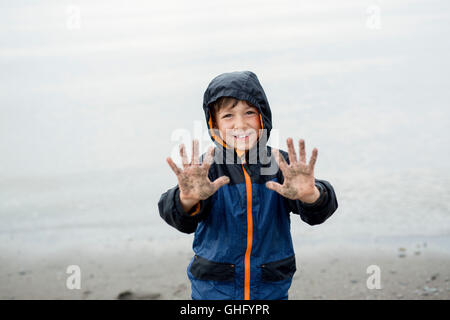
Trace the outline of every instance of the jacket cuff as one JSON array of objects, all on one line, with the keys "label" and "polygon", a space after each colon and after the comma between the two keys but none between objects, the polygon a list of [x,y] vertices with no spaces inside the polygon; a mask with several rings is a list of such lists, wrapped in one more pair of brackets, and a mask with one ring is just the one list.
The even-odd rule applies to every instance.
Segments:
[{"label": "jacket cuff", "polygon": [[325,186],[318,182],[316,182],[315,185],[319,190],[320,191],[320,195],[318,199],[313,203],[305,203],[300,201],[300,205],[305,209],[310,210],[316,210],[320,208],[325,204],[327,203],[328,198],[328,194]]},{"label": "jacket cuff", "polygon": [[200,212],[200,208],[201,208],[200,202],[193,206],[189,212],[187,212],[183,209],[180,198],[180,191],[178,186],[177,188],[174,195],[175,199],[175,206],[178,213],[183,216],[190,217],[194,216]]}]

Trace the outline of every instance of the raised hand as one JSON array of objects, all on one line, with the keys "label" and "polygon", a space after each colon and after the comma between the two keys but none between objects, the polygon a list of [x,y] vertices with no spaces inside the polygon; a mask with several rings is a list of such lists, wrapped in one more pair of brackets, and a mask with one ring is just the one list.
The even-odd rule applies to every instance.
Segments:
[{"label": "raised hand", "polygon": [[298,162],[292,138],[288,138],[287,141],[288,151],[290,164],[287,164],[283,157],[277,149],[272,149],[272,151],[283,175],[284,179],[283,185],[272,181],[266,183],[266,187],[291,200],[299,200],[306,203],[313,203],[319,198],[320,192],[315,185],[314,168],[317,158],[318,152],[317,147],[313,149],[309,164],[306,163],[305,141],[302,139],[299,140],[299,152],[300,157]]},{"label": "raised hand", "polygon": [[182,205],[186,212],[187,212],[196,204],[201,200],[205,200],[216,192],[219,188],[228,183],[231,180],[225,176],[220,177],[213,182],[210,181],[208,177],[208,171],[213,161],[214,147],[210,147],[207,152],[204,160],[202,164],[200,164],[199,153],[199,144],[198,140],[193,140],[192,149],[192,158],[190,163],[189,163],[184,144],[180,144],[180,153],[183,166],[183,170],[180,169],[173,161],[170,157],[166,159],[169,165],[176,175],[178,180],[178,184],[180,189],[180,198]]}]

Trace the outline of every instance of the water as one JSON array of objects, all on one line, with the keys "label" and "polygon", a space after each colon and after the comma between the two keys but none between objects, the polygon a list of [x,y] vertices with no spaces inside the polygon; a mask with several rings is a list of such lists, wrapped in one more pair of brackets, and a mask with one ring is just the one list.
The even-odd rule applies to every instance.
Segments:
[{"label": "water", "polygon": [[[189,247],[193,236],[181,234],[164,223],[158,215],[157,204],[160,194],[177,182],[165,161],[179,143],[172,135],[177,129],[193,132],[197,123],[203,123],[202,98],[208,82],[219,73],[236,70],[252,70],[257,74],[268,96],[279,140],[270,142],[285,148],[285,137],[305,138],[308,153],[314,146],[320,150],[315,175],[331,182],[337,191],[339,211],[323,225],[311,227],[292,217],[293,240],[299,244],[316,244],[340,241],[347,242],[375,243],[395,239],[435,239],[436,246],[449,251],[450,138],[449,79],[449,4],[445,1],[348,1],[344,4],[285,1],[275,3],[268,1],[212,3],[207,1],[193,3],[169,1],[164,2],[132,1],[126,5],[117,1],[43,1],[31,4],[24,0],[0,5],[0,85],[0,252],[4,254],[35,255],[75,248],[125,248],[127,243],[150,243],[155,251],[179,244]],[[380,29],[368,27],[366,10],[371,4],[380,7]],[[207,148],[207,137],[201,148]]]}]

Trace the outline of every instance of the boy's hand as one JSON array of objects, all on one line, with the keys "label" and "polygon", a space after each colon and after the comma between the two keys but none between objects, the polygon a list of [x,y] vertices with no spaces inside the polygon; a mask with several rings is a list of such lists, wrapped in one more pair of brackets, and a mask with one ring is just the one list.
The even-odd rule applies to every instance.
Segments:
[{"label": "boy's hand", "polygon": [[205,200],[216,192],[222,186],[230,182],[229,178],[225,176],[220,177],[213,182],[210,181],[208,177],[208,171],[213,161],[214,147],[210,147],[202,164],[199,161],[199,144],[198,140],[193,140],[193,146],[191,163],[189,163],[184,144],[180,144],[180,153],[184,170],[181,170],[173,161],[170,157],[166,159],[169,165],[176,175],[178,180],[178,184],[180,189],[180,198],[182,205],[186,212],[187,212],[201,200]]},{"label": "boy's hand", "polygon": [[288,151],[290,164],[287,164],[283,157],[277,149],[272,149],[276,160],[284,177],[284,182],[282,185],[276,182],[271,181],[266,183],[266,187],[274,191],[291,200],[299,200],[306,203],[313,203],[319,198],[320,192],[315,185],[314,172],[314,166],[317,159],[318,149],[314,148],[308,165],[306,161],[305,143],[303,139],[299,139],[300,157],[298,162],[292,138],[288,138],[287,141]]}]

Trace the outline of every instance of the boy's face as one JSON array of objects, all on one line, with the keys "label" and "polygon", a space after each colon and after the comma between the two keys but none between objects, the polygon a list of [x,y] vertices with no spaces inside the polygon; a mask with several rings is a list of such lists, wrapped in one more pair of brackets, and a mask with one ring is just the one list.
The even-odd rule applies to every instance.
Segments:
[{"label": "boy's face", "polygon": [[251,106],[244,101],[240,100],[234,107],[230,104],[219,109],[215,116],[215,121],[217,128],[219,131],[222,139],[230,146],[242,151],[251,149],[256,143],[258,141],[259,133],[261,126],[259,113],[257,108]]}]

